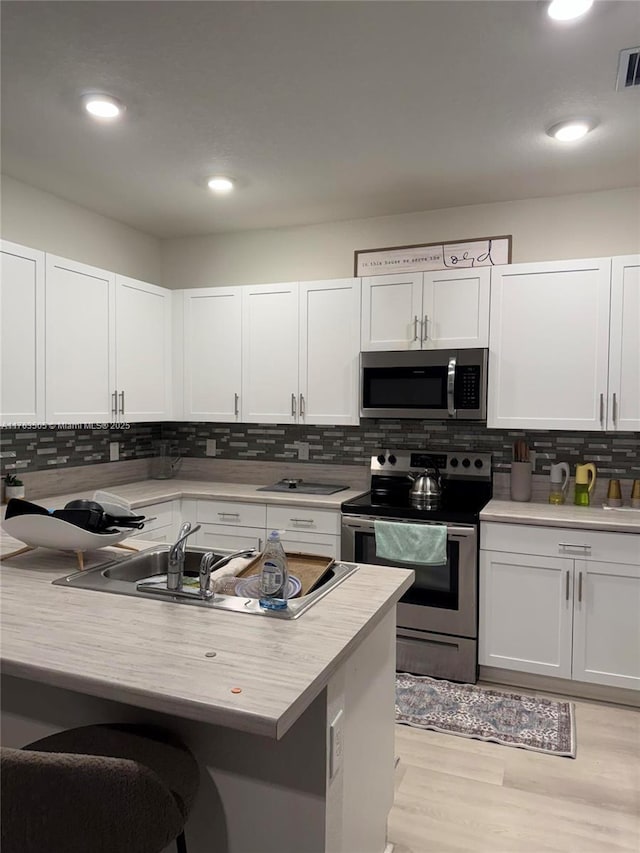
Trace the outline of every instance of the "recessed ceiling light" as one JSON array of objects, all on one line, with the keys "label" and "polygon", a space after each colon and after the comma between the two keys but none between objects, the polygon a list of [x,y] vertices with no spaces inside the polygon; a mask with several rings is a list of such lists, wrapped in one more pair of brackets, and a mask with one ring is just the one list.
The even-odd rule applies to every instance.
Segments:
[{"label": "recessed ceiling light", "polygon": [[593,121],[585,119],[574,119],[561,122],[554,125],[547,130],[547,134],[559,141],[564,142],[570,142],[579,140],[592,130],[595,125]]},{"label": "recessed ceiling light", "polygon": [[552,19],[562,21],[571,20],[580,17],[590,9],[593,4],[593,0],[552,0],[548,8],[548,14]]},{"label": "recessed ceiling light", "polygon": [[102,94],[90,94],[83,97],[84,108],[92,117],[100,119],[111,120],[120,116],[125,109],[124,105],[111,96]]},{"label": "recessed ceiling light", "polygon": [[214,176],[208,180],[208,187],[214,192],[218,194],[226,194],[232,191],[234,187],[234,183],[232,179],[222,176]]}]

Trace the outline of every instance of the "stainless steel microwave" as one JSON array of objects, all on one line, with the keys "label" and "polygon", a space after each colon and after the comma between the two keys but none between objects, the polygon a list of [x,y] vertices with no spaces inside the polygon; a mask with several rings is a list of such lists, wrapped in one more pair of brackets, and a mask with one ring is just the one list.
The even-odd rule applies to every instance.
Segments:
[{"label": "stainless steel microwave", "polygon": [[488,350],[484,348],[475,349],[368,352],[361,353],[360,412],[361,417],[392,418],[486,420]]}]

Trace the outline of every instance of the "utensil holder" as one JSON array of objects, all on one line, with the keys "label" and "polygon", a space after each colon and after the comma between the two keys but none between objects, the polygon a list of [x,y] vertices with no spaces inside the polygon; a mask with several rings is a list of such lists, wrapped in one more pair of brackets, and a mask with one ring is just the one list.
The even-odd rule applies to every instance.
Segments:
[{"label": "utensil holder", "polygon": [[532,462],[511,462],[510,492],[511,501],[517,501],[526,502],[531,500],[532,488]]}]

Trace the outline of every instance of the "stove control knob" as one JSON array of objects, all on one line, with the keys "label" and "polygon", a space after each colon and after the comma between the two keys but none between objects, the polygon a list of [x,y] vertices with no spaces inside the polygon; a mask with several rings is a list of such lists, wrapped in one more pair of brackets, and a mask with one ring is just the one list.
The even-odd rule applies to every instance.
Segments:
[{"label": "stove control knob", "polygon": [[385,456],[381,454],[377,456],[377,460],[380,465],[384,465],[386,460]]},{"label": "stove control knob", "polygon": [[391,454],[388,458],[388,462],[392,465],[395,465],[397,460],[395,456],[396,455]]},{"label": "stove control knob", "polygon": [[449,464],[452,468],[456,468],[459,463],[458,458],[454,457],[449,460]]},{"label": "stove control knob", "polygon": [[466,468],[470,467],[470,461],[467,457],[462,460],[462,464],[464,468]]},{"label": "stove control knob", "polygon": [[476,459],[474,462],[474,464],[477,469],[481,469],[483,466],[483,461],[480,459]]}]

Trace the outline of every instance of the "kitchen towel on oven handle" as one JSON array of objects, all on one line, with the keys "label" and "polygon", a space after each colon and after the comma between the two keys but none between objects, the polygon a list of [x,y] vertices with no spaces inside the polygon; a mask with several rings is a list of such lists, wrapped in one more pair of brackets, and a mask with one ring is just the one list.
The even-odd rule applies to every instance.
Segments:
[{"label": "kitchen towel on oven handle", "polygon": [[447,524],[434,524],[402,523],[380,520],[375,520],[374,525],[376,550],[377,556],[390,560],[431,565],[442,565],[447,563]]}]

